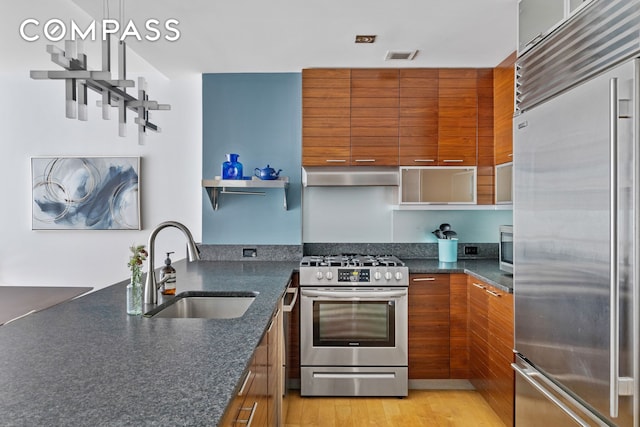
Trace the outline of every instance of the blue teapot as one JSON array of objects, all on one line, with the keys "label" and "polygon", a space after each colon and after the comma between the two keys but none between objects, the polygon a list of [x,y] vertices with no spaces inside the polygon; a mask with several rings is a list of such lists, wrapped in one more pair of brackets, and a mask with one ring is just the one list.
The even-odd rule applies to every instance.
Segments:
[{"label": "blue teapot", "polygon": [[258,177],[263,180],[274,180],[278,179],[279,175],[279,173],[283,170],[279,169],[276,173],[275,169],[271,168],[268,164],[266,167],[261,169],[259,168],[255,168],[254,171],[254,175]]}]

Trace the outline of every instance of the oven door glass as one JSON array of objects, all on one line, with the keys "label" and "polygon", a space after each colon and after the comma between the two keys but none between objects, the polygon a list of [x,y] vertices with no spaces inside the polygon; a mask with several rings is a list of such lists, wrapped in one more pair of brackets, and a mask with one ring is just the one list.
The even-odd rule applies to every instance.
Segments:
[{"label": "oven door glass", "polygon": [[384,300],[378,301],[313,301],[313,347],[392,347],[396,346],[395,327],[395,313],[396,305],[395,301]]}]

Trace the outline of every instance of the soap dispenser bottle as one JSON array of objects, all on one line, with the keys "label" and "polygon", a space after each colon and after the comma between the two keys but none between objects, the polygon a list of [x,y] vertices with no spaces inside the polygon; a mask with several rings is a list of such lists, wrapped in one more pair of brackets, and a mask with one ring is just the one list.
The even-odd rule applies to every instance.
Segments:
[{"label": "soap dispenser bottle", "polygon": [[165,261],[165,266],[161,270],[161,275],[160,280],[163,284],[163,288],[161,292],[164,295],[175,295],[176,291],[176,272],[175,268],[171,264],[172,260],[170,258],[170,254],[175,252],[167,252],[167,257]]}]

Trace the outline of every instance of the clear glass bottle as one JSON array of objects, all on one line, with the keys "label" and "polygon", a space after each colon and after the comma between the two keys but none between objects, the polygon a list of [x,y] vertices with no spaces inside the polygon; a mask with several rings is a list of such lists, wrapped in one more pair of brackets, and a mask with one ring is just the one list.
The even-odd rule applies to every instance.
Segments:
[{"label": "clear glass bottle", "polygon": [[126,288],[126,300],[127,314],[132,315],[142,315],[142,298],[143,290],[141,276],[133,274],[130,282]]},{"label": "clear glass bottle", "polygon": [[226,154],[227,161],[223,162],[222,167],[222,179],[243,179],[243,167],[242,163],[238,162],[239,154]]}]

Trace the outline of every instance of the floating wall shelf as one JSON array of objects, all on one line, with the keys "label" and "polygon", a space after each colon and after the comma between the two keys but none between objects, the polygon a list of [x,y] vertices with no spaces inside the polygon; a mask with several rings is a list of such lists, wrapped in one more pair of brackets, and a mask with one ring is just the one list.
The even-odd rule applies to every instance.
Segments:
[{"label": "floating wall shelf", "polygon": [[288,210],[287,201],[287,193],[289,185],[289,177],[280,177],[274,180],[262,180],[256,177],[250,179],[234,180],[225,180],[218,177],[212,179],[202,179],[202,185],[206,190],[208,194],[214,210],[218,210],[219,194],[249,195],[265,195],[265,191],[246,191],[250,189],[282,188],[284,193],[284,209]]}]

